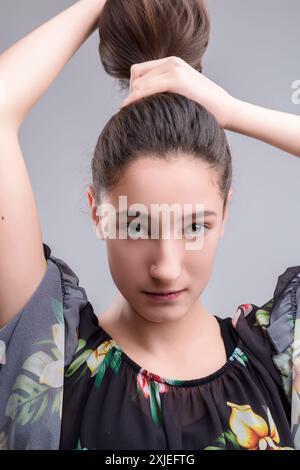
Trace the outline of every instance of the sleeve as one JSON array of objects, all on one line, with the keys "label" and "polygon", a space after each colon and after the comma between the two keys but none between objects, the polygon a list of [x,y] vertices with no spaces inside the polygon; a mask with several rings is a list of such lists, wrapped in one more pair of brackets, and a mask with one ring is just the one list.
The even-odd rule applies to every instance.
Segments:
[{"label": "sleeve", "polygon": [[273,297],[261,307],[251,304],[243,304],[239,306],[232,322],[239,335],[256,355],[267,362],[266,366],[276,381],[280,379],[280,384],[291,408],[290,425],[295,448],[300,450],[300,266],[294,266],[286,269],[278,278]]},{"label": "sleeve", "polygon": [[85,290],[79,284],[79,280],[76,275],[65,262],[51,255],[51,249],[44,244],[44,252],[47,263],[47,270],[40,284],[24,308],[0,330],[0,449],[17,450],[53,450],[59,448],[62,413],[64,370],[71,362],[78,345],[78,331],[80,312],[87,305],[88,301]]}]

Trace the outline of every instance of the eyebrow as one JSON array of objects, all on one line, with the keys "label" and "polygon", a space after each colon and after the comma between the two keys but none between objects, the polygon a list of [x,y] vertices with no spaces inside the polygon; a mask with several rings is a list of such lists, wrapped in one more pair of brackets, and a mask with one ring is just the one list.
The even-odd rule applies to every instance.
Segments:
[{"label": "eyebrow", "polygon": [[[217,216],[217,213],[213,211],[209,210],[205,210],[207,211],[201,211],[193,212],[192,214],[188,214],[188,215],[192,215],[192,217],[202,216],[204,213],[204,216]],[[141,215],[130,215],[129,216],[128,211],[125,210],[123,211],[115,213],[119,216],[120,215],[127,215],[128,218],[135,218],[141,216],[146,218],[151,219],[151,216],[148,214],[143,213],[139,213],[139,211],[136,211]]]}]

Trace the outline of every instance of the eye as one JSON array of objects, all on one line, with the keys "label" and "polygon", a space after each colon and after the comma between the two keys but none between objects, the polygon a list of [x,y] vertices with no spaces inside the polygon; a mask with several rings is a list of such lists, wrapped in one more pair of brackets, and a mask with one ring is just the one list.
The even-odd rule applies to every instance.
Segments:
[{"label": "eye", "polygon": [[147,228],[140,223],[137,223],[133,221],[123,226],[129,236],[134,238],[136,237],[141,236],[144,234],[142,233],[147,234],[148,232]]},{"label": "eye", "polygon": [[200,224],[192,223],[190,226],[186,227],[185,228],[184,233],[189,237],[195,236],[202,235],[202,233],[206,231],[208,228],[207,226]]},{"label": "eye", "polygon": [[[124,225],[120,228],[126,231],[126,234],[134,239],[137,238],[142,238],[144,233],[151,237],[151,232],[149,235],[149,231],[143,224],[139,223],[133,221]],[[210,228],[206,225],[193,223],[184,229],[184,233],[186,237],[192,238],[198,236],[202,236],[202,233]]]}]

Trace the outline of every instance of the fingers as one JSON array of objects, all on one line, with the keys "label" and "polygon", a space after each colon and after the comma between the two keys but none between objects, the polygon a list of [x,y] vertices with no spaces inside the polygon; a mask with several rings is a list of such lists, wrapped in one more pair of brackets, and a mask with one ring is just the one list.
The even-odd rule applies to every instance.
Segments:
[{"label": "fingers", "polygon": [[[121,108],[122,108],[140,99],[157,93],[161,93],[169,91],[170,87],[170,81],[167,74],[162,75],[153,77],[152,81],[144,81],[143,86],[141,82],[138,88],[132,91],[130,95],[122,102]],[[137,80],[142,80],[145,78],[143,77]]]},{"label": "fingers", "polygon": [[[143,76],[148,73],[154,69],[158,71],[162,71],[165,70],[171,66],[181,66],[185,63],[181,58],[174,56],[171,56],[164,58],[145,62],[132,65],[131,69],[130,90],[132,92],[132,85],[135,80]],[[160,67],[163,66],[163,68]]]},{"label": "fingers", "polygon": [[169,67],[164,64],[146,73],[145,74],[134,79],[132,81],[131,91],[139,90],[141,88],[147,88],[148,85],[153,83],[154,79],[157,83],[157,79],[161,78],[165,75],[169,73]]},{"label": "fingers", "polygon": [[121,108],[130,104],[138,99],[157,93],[161,93],[173,90],[171,88],[172,78],[178,77],[178,70],[183,68],[184,65],[187,65],[182,59],[174,56],[164,58],[132,65],[131,69],[130,88],[130,95],[124,101],[121,106]]},{"label": "fingers", "polygon": [[164,64],[169,61],[169,57],[161,59],[155,60],[154,60],[136,64],[132,65],[131,70],[131,82],[135,80],[137,78],[144,75],[153,69],[153,67],[159,66],[162,64]]}]

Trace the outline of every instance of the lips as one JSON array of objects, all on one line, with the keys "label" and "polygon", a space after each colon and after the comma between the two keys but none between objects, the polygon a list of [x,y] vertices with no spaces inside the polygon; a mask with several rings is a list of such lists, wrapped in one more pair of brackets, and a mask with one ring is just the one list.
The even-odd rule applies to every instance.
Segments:
[{"label": "lips", "polygon": [[180,298],[186,290],[185,288],[184,290],[178,291],[168,291],[172,293],[167,294],[157,293],[152,293],[144,292],[148,299],[159,302],[165,302],[174,301]]},{"label": "lips", "polygon": [[180,292],[181,292],[185,289],[181,289],[181,290],[168,291],[156,292],[152,292],[144,291],[145,293],[155,295],[167,295],[174,294]]}]

